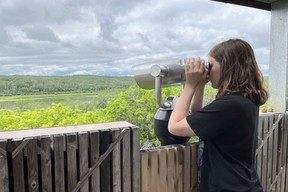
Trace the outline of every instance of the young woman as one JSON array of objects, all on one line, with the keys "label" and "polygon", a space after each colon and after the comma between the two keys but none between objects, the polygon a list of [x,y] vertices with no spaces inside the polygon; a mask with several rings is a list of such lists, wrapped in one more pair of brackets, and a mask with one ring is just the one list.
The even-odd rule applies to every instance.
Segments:
[{"label": "young woman", "polygon": [[[250,45],[245,41],[238,39],[230,39],[217,45],[209,52],[208,59],[210,67],[210,71],[203,66],[205,61],[198,58],[193,58],[188,61],[185,66],[186,82],[181,95],[170,117],[168,128],[172,134],[180,136],[198,136],[204,143],[203,160],[201,170],[200,192],[204,192],[233,192],[261,192],[262,188],[255,169],[255,153],[257,142],[257,134],[259,111],[259,106],[265,103],[268,98],[268,93],[263,85],[263,77],[256,61],[254,53]],[[202,103],[205,84],[210,80],[213,88],[217,88],[218,92],[216,98],[213,102],[202,108]],[[191,111],[189,111],[190,105],[192,99]]]}]

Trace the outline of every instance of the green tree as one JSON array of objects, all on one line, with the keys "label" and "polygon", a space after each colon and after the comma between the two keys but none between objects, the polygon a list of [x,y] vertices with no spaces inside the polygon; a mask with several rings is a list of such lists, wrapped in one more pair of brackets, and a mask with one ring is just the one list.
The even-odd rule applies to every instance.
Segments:
[{"label": "green tree", "polygon": [[[5,109],[0,110],[0,130],[9,130],[31,128],[35,128],[72,125],[81,124],[86,124],[106,122],[117,121],[126,121],[140,127],[140,138],[142,146],[147,144],[147,143],[155,145],[159,144],[154,133],[154,116],[159,107],[156,102],[155,90],[146,90],[136,86],[132,86],[128,89],[119,93],[117,97],[109,99],[105,108],[101,108],[93,111],[83,111],[75,107],[66,106],[60,103],[54,104],[47,108],[38,110],[33,110],[21,111],[19,108],[14,111],[12,111]],[[178,87],[174,87],[164,88],[162,91],[163,100],[165,100],[170,96],[180,96],[182,89],[179,85]],[[209,93],[209,97],[205,97],[205,103],[208,103],[215,98],[210,95],[216,92],[208,87],[206,91]]]},{"label": "green tree", "polygon": [[[146,90],[142,89],[137,86],[131,86],[129,89],[120,93],[117,98],[111,100],[110,102],[104,110],[106,117],[109,121],[118,121],[122,120],[127,121],[131,123],[140,127],[140,134],[142,144],[147,141],[152,142],[156,142],[158,145],[158,142],[154,133],[154,116],[159,107],[156,102],[155,91],[153,90]],[[180,95],[181,89],[180,87],[175,87],[171,88],[167,88],[163,89],[163,93],[162,93],[164,100],[171,95]]]}]

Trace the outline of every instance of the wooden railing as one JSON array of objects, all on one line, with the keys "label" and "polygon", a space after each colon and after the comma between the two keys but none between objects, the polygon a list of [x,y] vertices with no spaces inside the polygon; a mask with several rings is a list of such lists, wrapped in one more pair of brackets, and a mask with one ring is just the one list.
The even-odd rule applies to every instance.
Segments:
[{"label": "wooden railing", "polygon": [[259,119],[258,134],[258,148],[256,152],[256,165],[258,174],[261,180],[262,185],[265,192],[284,192],[288,191],[288,169],[287,152],[288,148],[287,144],[288,132],[288,113],[284,114],[274,114],[260,115]]},{"label": "wooden railing", "polygon": [[[197,191],[198,176],[197,175],[198,143],[181,145],[172,145],[140,150],[139,137],[140,133],[137,127],[126,122],[114,122],[102,124],[62,127],[16,131],[0,132],[0,192],[7,192],[74,192],[78,191],[85,192],[91,191],[112,192],[184,192],[193,192]],[[265,192],[288,192],[287,146],[288,128],[288,114],[267,114],[260,116],[258,130],[258,147],[256,153],[256,167]]]},{"label": "wooden railing", "polygon": [[142,192],[188,192],[197,190],[197,156],[198,144],[188,144],[186,145],[172,145],[164,147],[160,147],[152,149],[141,150],[141,162]]},{"label": "wooden railing", "polygon": [[94,191],[112,192],[119,191],[140,191],[140,156],[139,129],[133,125],[125,122],[117,122],[102,124],[51,128],[47,129],[35,129],[18,131],[0,132],[0,192],[32,192],[36,191],[51,192],[79,191],[83,192]]}]

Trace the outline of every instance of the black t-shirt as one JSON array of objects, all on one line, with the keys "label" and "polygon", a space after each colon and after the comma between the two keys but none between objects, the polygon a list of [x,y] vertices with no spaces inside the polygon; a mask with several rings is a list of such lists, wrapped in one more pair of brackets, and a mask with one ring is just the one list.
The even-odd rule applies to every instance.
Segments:
[{"label": "black t-shirt", "polygon": [[258,130],[259,107],[248,99],[241,95],[226,95],[218,98],[208,105],[187,117],[187,122],[199,138],[204,141],[203,162],[202,161],[200,190],[202,192],[253,192],[260,192],[262,189],[254,164]]}]

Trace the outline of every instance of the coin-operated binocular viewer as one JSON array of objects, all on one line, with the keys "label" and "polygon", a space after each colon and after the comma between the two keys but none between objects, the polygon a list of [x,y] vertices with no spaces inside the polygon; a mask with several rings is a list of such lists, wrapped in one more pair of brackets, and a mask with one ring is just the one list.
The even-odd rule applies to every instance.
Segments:
[{"label": "coin-operated binocular viewer", "polygon": [[162,87],[164,87],[182,84],[185,80],[185,65],[186,59],[180,59],[176,60],[162,61],[155,63],[147,63],[134,66],[133,69],[134,77],[137,83],[141,88],[148,89],[155,89],[155,93],[157,103],[160,107],[157,111],[154,117],[154,122],[155,134],[161,143],[163,145],[174,144],[178,144],[185,143],[189,141],[190,137],[181,137],[173,135],[168,131],[168,122],[173,109],[177,101],[178,97],[173,96],[169,96],[165,101],[162,98]]}]

